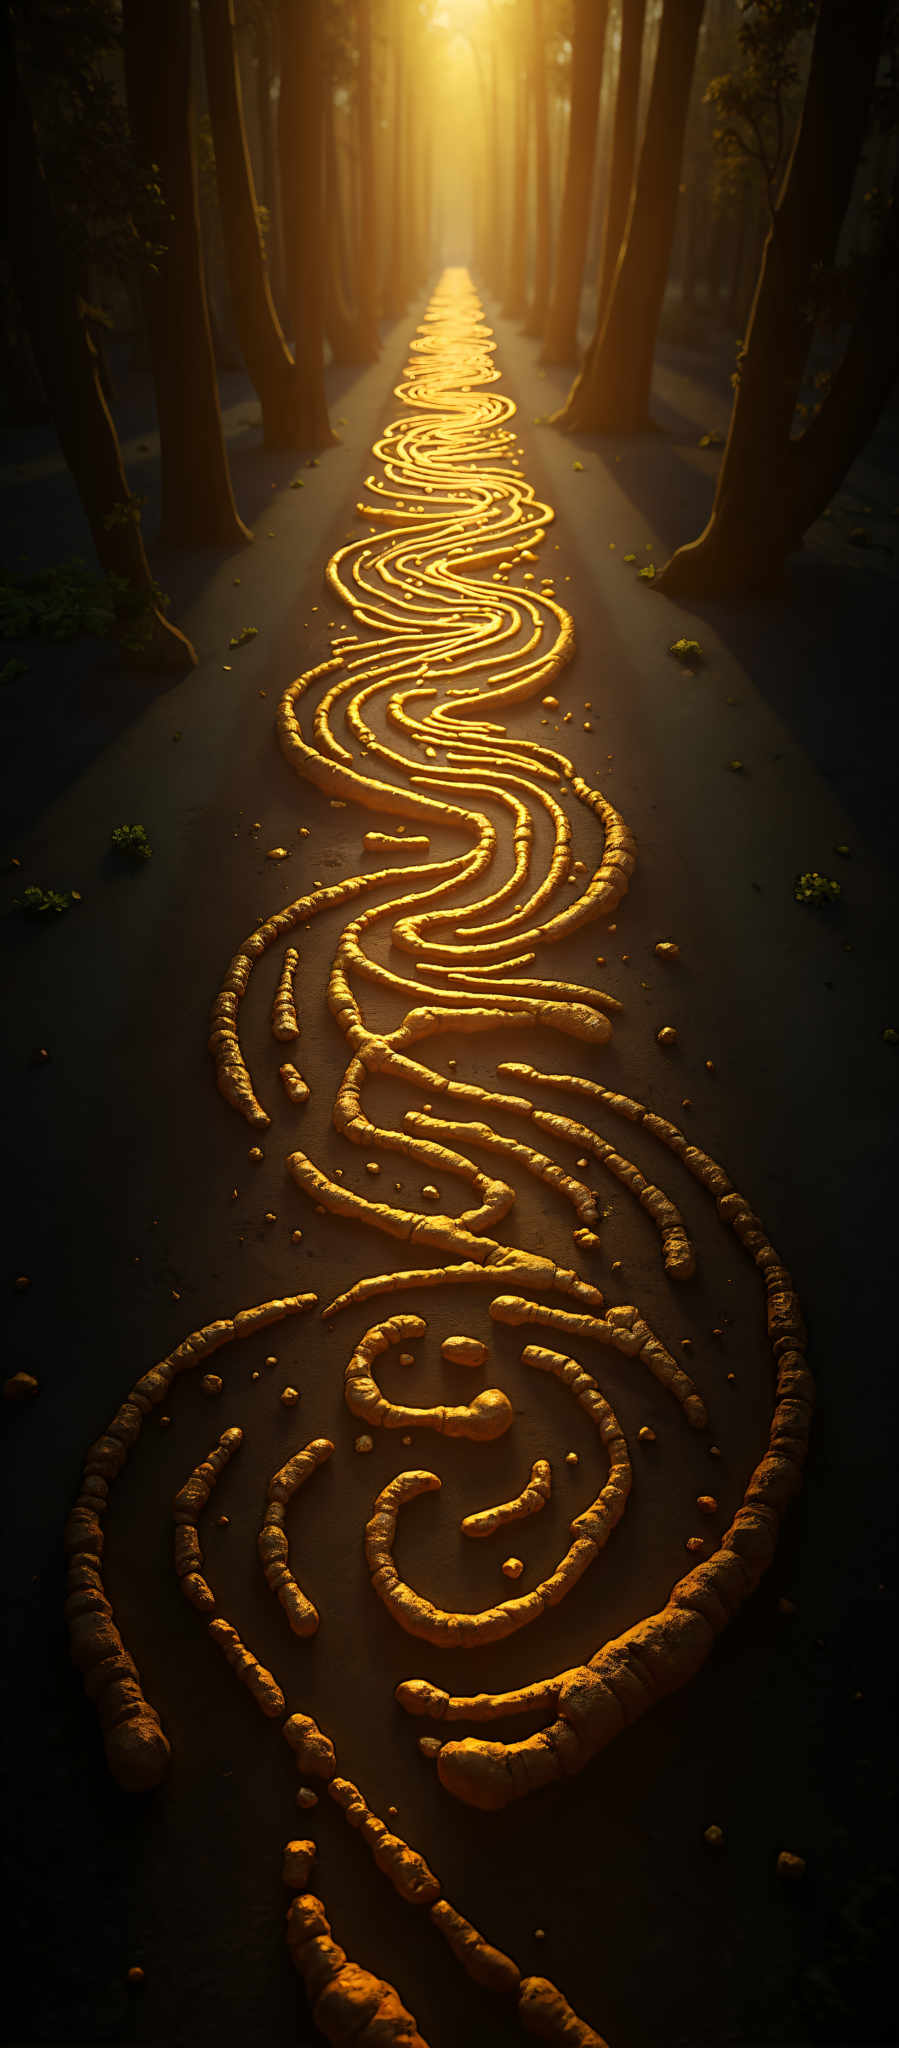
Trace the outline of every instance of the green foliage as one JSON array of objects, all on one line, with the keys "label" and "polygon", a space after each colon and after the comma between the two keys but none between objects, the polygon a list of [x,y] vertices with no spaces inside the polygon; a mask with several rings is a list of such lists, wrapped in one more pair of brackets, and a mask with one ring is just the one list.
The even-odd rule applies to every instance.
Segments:
[{"label": "green foliage", "polygon": [[59,915],[67,911],[75,897],[72,893],[44,889],[36,885],[32,885],[26,888],[21,899],[16,899],[12,907],[20,909],[28,916],[43,916],[49,914]]},{"label": "green foliage", "polygon": [[[33,637],[60,642],[86,635],[102,638],[120,637],[123,646],[137,650],[147,643],[147,627],[153,606],[165,613],[170,601],[155,582],[151,581],[149,598],[125,577],[93,570],[79,557],[72,557],[26,578],[14,578],[0,568],[0,639]],[[122,523],[133,515],[126,511]]]},{"label": "green foliage", "polygon": [[778,182],[783,172],[801,104],[801,71],[805,48],[803,41],[814,24],[817,0],[740,0],[740,16],[737,34],[741,59],[740,68],[710,80],[704,102],[714,110],[713,144],[719,159],[719,183],[732,188],[753,164],[764,179],[769,205],[773,210]]},{"label": "green foliage", "polygon": [[682,637],[675,642],[670,644],[667,651],[683,665],[694,666],[703,660],[703,653],[700,643],[694,640]]},{"label": "green foliage", "polygon": [[841,886],[838,882],[816,871],[808,871],[795,876],[793,892],[794,898],[798,903],[817,905],[830,903],[840,898]]},{"label": "green foliage", "polygon": [[239,633],[230,637],[228,645],[230,649],[236,649],[248,643],[258,635],[259,628],[249,625],[241,629]]},{"label": "green foliage", "polygon": [[635,552],[630,552],[623,555],[622,559],[625,564],[631,565],[637,561],[637,556]]},{"label": "green foliage", "polygon": [[144,862],[152,857],[152,849],[144,826],[140,824],[123,825],[113,828],[111,835],[111,848],[135,861]]},{"label": "green foliage", "polygon": [[649,582],[654,580],[656,575],[655,565],[651,562],[638,569],[638,579]]},{"label": "green foliage", "polygon": [[142,508],[146,502],[145,494],[130,494],[125,500],[114,504],[108,513],[104,515],[103,522],[104,529],[108,531],[130,525],[139,526]]}]

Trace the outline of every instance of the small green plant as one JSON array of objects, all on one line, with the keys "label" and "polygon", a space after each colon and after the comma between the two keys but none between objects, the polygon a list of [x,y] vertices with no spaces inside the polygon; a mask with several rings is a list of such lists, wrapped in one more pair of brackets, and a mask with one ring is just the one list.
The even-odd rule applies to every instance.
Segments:
[{"label": "small green plant", "polygon": [[724,446],[724,435],[715,428],[702,434],[697,445],[702,449],[715,448]]},{"label": "small green plant", "polygon": [[634,564],[637,560],[637,556],[635,552],[630,552],[622,556],[623,563],[630,565]]},{"label": "small green plant", "polygon": [[148,601],[145,589],[135,587],[127,577],[93,571],[80,557],[72,557],[31,576],[16,578],[0,568],[0,639],[35,637],[53,641],[67,641],[85,634],[105,639],[121,635],[123,626],[138,633],[148,615],[148,604],[151,600],[161,611],[167,610],[170,601],[155,582],[151,583],[152,599]]},{"label": "small green plant", "polygon": [[639,569],[637,573],[639,580],[651,581],[655,579],[656,571],[654,563],[650,562]]},{"label": "small green plant", "polygon": [[305,487],[304,479],[295,476],[289,483],[289,488],[293,490],[301,489]]},{"label": "small green plant", "polygon": [[105,530],[110,531],[120,527],[140,524],[141,511],[146,502],[145,494],[129,494],[126,499],[113,505],[108,513],[104,515],[102,522]]},{"label": "small green plant", "polygon": [[16,899],[12,907],[21,909],[28,916],[41,916],[50,913],[61,914],[67,911],[75,897],[70,893],[53,890],[46,890],[36,885],[32,885],[26,888],[21,899]]},{"label": "small green plant", "polygon": [[576,472],[582,472],[584,468],[583,462],[575,460],[572,465],[573,470]]},{"label": "small green plant", "polygon": [[839,882],[816,871],[808,871],[795,876],[793,892],[794,898],[799,903],[817,905],[837,901],[842,893]]},{"label": "small green plant", "polygon": [[152,850],[145,829],[141,824],[119,825],[112,830],[110,843],[113,850],[134,860],[144,862],[152,856]]},{"label": "small green plant", "polygon": [[231,636],[228,644],[230,649],[236,649],[250,642],[253,638],[257,637],[259,629],[251,624],[242,628],[238,634]]},{"label": "small green plant", "polygon": [[696,666],[703,658],[702,646],[695,640],[682,637],[668,646],[668,653],[684,666]]}]

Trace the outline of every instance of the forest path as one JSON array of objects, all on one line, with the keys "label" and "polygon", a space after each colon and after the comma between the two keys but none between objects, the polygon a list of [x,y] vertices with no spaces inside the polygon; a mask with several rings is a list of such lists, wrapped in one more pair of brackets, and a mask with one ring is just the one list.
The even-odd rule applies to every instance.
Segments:
[{"label": "forest path", "polygon": [[[460,1903],[528,1967],[546,1969],[619,2048],[694,2038],[698,2006],[711,2042],[803,2039],[815,1999],[847,1997],[851,1970],[815,1981],[836,1927],[853,1963],[845,1916],[867,1882],[882,1899],[876,1816],[856,1812],[866,1772],[879,1768],[879,1677],[888,1433],[879,1336],[889,1251],[882,1134],[893,1113],[895,1074],[880,1031],[894,1021],[886,972],[889,882],[858,828],[766,699],[767,635],[789,636],[789,612],[744,614],[741,648],[635,585],[619,557],[660,537],[641,512],[662,450],[652,438],[616,462],[531,428],[539,403],[532,348],[498,327],[502,387],[516,397],[525,474],[556,509],[563,596],[575,615],[580,653],[566,689],[591,702],[610,792],[637,836],[641,863],[602,977],[630,1015],[626,1086],[674,1116],[688,1094],[699,1139],[731,1168],[789,1262],[811,1321],[813,1362],[824,1394],[807,1494],[770,1579],[697,1682],[648,1718],[548,1808],[525,1806],[514,1824],[458,1815],[422,1775],[403,1781],[403,1818]],[[58,1534],[85,1445],[138,1372],[209,1316],[281,1291],[291,1215],[276,1151],[261,1176],[234,1169],[241,1134],[215,1094],[204,1050],[206,1004],[235,941],[274,896],[263,849],[297,838],[297,786],[271,748],[272,713],[317,603],[322,569],[357,497],[366,449],[393,410],[384,363],[366,376],[350,443],[321,462],[329,512],[320,524],[301,491],[283,499],[285,527],[257,572],[263,542],[219,571],[197,608],[221,643],[194,678],[151,703],[19,845],[23,879],[81,886],[86,900],[50,931],[8,927],[13,986],[11,1126],[18,1209],[9,1270],[30,1273],[32,1288],[14,1303],[21,1363],[39,1372],[41,1399],[15,1416],[10,1484],[13,1670],[28,1673],[27,1715],[15,1747],[20,1783],[18,2038],[221,2040],[224,2009],[239,2037],[290,2038],[293,1991],[283,1965],[273,1795],[263,1743],[246,1769],[242,1709],[219,1683],[212,1717],[193,1717],[187,1625],[167,1584],[163,1616],[147,1620],[158,1574],[168,1574],[167,1531],[149,1478],[132,1521],[135,1562],[150,1541],[134,1611],[150,1668],[174,1628],[185,1664],[173,1710],[180,1808],[124,1809],[95,1757],[78,1773],[90,1720],[62,1638]],[[391,1975],[423,2019],[438,1990],[445,2040],[480,2040],[450,1968],[414,1951],[348,1864],[339,1864],[345,1946]],[[512,1930],[547,1924],[546,1900],[583,1857],[597,1881],[607,1946],[598,1970],[576,1910],[527,1956]],[[842,906],[830,922],[792,903],[796,868],[834,869],[832,846],[850,843]],[[144,871],[119,878],[101,856],[112,823],[142,818],[157,851]],[[300,796],[322,869],[344,857],[345,816],[305,789]],[[813,1871],[813,1906],[786,1898],[770,1874],[778,1847],[799,1848]],[[46,1844],[53,1836],[53,1891],[70,1902],[48,1970],[41,1916],[50,1910]],[[298,596],[269,630],[265,580],[280,588],[299,541]],[[307,1225],[295,1284],[318,1286],[326,1232]],[[241,577],[232,631],[258,617],[260,639],[228,656],[220,620]],[[705,666],[686,678],[664,650],[682,631],[703,641]],[[139,1945],[152,1996],[129,2012],[120,1977]],[[795,621],[789,659],[813,679],[822,649]],[[664,935],[681,943],[682,972],[661,982],[650,947]],[[700,1836],[710,1819],[728,1828],[728,1861],[710,1868]],[[387,1778],[396,1739],[368,1724],[373,1771]],[[662,1021],[680,1032],[667,1084],[653,1031]],[[193,1424],[214,1436],[229,1418],[198,1400]],[[809,1746],[807,1772],[782,1732],[800,1728]],[[359,1533],[348,1525],[339,1541],[349,1574]],[[778,1592],[800,1600],[793,1622],[777,1614]],[[222,702],[225,659],[241,690]],[[51,1049],[48,1067],[28,1066],[36,1045]],[[36,1691],[51,1705],[44,1719],[29,1711]]]}]

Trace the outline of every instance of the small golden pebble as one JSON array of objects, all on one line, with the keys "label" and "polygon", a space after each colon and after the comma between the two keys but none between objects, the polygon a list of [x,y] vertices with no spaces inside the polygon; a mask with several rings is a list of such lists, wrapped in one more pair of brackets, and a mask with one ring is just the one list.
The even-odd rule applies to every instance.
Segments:
[{"label": "small golden pebble", "polygon": [[202,1377],[200,1385],[206,1394],[218,1396],[222,1391],[223,1383],[220,1375],[209,1373]]},{"label": "small golden pebble", "polygon": [[269,1354],[264,1361],[265,1365],[270,1368],[275,1367],[278,1363],[278,1357],[274,1354]]},{"label": "small golden pebble", "polygon": [[724,1832],[719,1826],[712,1824],[704,1830],[703,1839],[708,1848],[717,1851],[723,1848],[725,1844],[725,1837]]},{"label": "small golden pebble", "polygon": [[369,1161],[365,1163],[365,1169],[368,1174],[372,1176],[376,1176],[380,1174],[381,1170],[380,1164],[375,1161]]},{"label": "small golden pebble", "polygon": [[714,1458],[719,1459],[722,1454],[720,1449],[717,1445],[713,1444],[708,1447],[709,1455]]},{"label": "small golden pebble", "polygon": [[261,1373],[258,1369],[254,1369],[251,1373],[251,1381],[256,1382],[261,1378]]},{"label": "small golden pebble", "polygon": [[692,1350],[693,1346],[693,1339],[686,1337],[680,1340],[682,1348],[686,1350]]},{"label": "small golden pebble", "polygon": [[374,1445],[373,1438],[367,1434],[362,1434],[355,1439],[354,1444],[354,1448],[357,1453],[363,1454],[373,1452]]},{"label": "small golden pebble", "polygon": [[14,1286],[17,1291],[23,1292],[27,1290],[31,1283],[29,1276],[22,1274],[15,1277]]},{"label": "small golden pebble", "polygon": [[387,1817],[392,1819],[398,1817],[398,1808],[392,1804],[387,1806]]},{"label": "small golden pebble", "polygon": [[596,965],[603,966],[607,965],[605,956],[596,956]]},{"label": "small golden pebble", "polygon": [[699,1495],[696,1500],[696,1507],[705,1515],[712,1516],[718,1513],[718,1503],[716,1498],[710,1495]]},{"label": "small golden pebble", "polygon": [[278,1220],[275,1212],[265,1212],[264,1220],[269,1224],[271,1224]]},{"label": "small golden pebble", "polygon": [[780,1877],[793,1881],[800,1879],[805,1876],[807,1867],[805,1859],[791,1852],[781,1851],[777,1857],[776,1868],[777,1873]]},{"label": "small golden pebble", "polygon": [[318,1795],[310,1788],[301,1786],[296,1795],[296,1804],[303,1809],[310,1809],[318,1804]]},{"label": "small golden pebble", "polygon": [[399,1363],[406,1366],[413,1365],[415,1361],[413,1353],[405,1351],[399,1353]]},{"label": "small golden pebble", "polygon": [[686,1541],[686,1547],[689,1553],[694,1554],[701,1554],[705,1548],[705,1539],[699,1536],[690,1536]]},{"label": "small golden pebble", "polygon": [[692,1098],[686,1097],[681,1100],[681,1107],[684,1109],[692,1109]]},{"label": "small golden pebble", "polygon": [[670,1025],[661,1027],[656,1034],[657,1042],[663,1046],[672,1046],[677,1042],[678,1034],[676,1029]]},{"label": "small golden pebble", "polygon": [[655,1431],[648,1425],[644,1425],[639,1429],[638,1434],[639,1439],[645,1443],[653,1443],[657,1440]]},{"label": "small golden pebble", "polygon": [[434,1186],[430,1184],[426,1184],[421,1189],[422,1198],[435,1201],[439,1200],[439,1190]]},{"label": "small golden pebble", "polygon": [[439,1754],[442,1746],[440,1739],[434,1736],[425,1735],[418,1738],[418,1746],[421,1753],[428,1758],[432,1758]]},{"label": "small golden pebble", "polygon": [[708,1059],[704,1062],[707,1073],[714,1074],[716,1071],[715,1063],[712,1060]]},{"label": "small golden pebble", "polygon": [[620,1273],[623,1269],[621,1260],[616,1260],[611,1263],[610,1271],[614,1273]]},{"label": "small golden pebble", "polygon": [[264,1154],[261,1148],[257,1146],[249,1148],[248,1157],[251,1163],[258,1164],[263,1162]]},{"label": "small golden pebble", "polygon": [[239,1199],[239,1190],[235,1187],[231,1189],[230,1199],[233,1201]]},{"label": "small golden pebble", "polygon": [[542,1928],[536,1928],[534,1931],[534,1938],[541,1941],[545,1939],[545,1930]]},{"label": "small golden pebble", "polygon": [[171,1416],[165,1413],[159,1416],[159,1426],[162,1428],[168,1428],[171,1424]]},{"label": "small golden pebble", "polygon": [[574,1451],[569,1451],[565,1457],[566,1464],[573,1468],[579,1464],[579,1454]]},{"label": "small golden pebble", "polygon": [[680,950],[675,942],[668,940],[662,940],[655,944],[654,951],[657,956],[664,959],[678,959]]},{"label": "small golden pebble", "polygon": [[518,1579],[524,1570],[523,1561],[515,1557],[509,1557],[503,1563],[501,1568],[503,1575],[509,1579]]},{"label": "small golden pebble", "polygon": [[221,1514],[217,1519],[217,1525],[222,1528],[230,1526],[230,1517],[226,1514]]},{"label": "small golden pebble", "polygon": [[143,1968],[137,1964],[129,1968],[127,1974],[127,1983],[137,1986],[142,1985],[145,1980],[145,1974]]},{"label": "small golden pebble", "polygon": [[411,1446],[413,1440],[411,1435],[406,1434],[401,1438],[402,1446],[407,1447]]},{"label": "small golden pebble", "polygon": [[298,1390],[290,1386],[283,1388],[280,1397],[280,1402],[283,1407],[293,1407],[299,1402],[300,1395]]},{"label": "small golden pebble", "polygon": [[736,1384],[736,1374],[732,1372],[729,1372],[726,1377],[728,1382],[732,1384]]}]

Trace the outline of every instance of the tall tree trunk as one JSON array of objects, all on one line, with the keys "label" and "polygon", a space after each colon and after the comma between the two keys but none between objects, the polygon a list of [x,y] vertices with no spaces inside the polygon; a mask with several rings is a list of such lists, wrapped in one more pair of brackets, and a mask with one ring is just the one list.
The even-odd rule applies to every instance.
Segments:
[{"label": "tall tree trunk", "polygon": [[549,297],[551,273],[551,225],[550,170],[546,67],[546,48],[543,0],[531,0],[531,34],[530,65],[535,147],[535,260],[533,288],[524,331],[531,335],[542,335]]},{"label": "tall tree trunk", "polygon": [[277,163],[275,125],[272,110],[271,90],[274,68],[273,39],[273,21],[265,5],[258,5],[254,17],[256,70],[256,100],[262,164],[262,198],[269,215],[267,262],[272,294],[280,317],[284,303],[283,228],[281,214],[281,197]]},{"label": "tall tree trunk", "polygon": [[622,13],[620,55],[612,138],[607,205],[604,224],[597,294],[596,339],[601,333],[628,215],[636,157],[637,120],[646,0],[621,0]]},{"label": "tall tree trunk", "polygon": [[577,336],[583,274],[591,208],[597,120],[602,79],[608,0],[575,0],[572,58],[572,88],[566,164],[558,235],[554,284],[545,329],[541,360],[550,363],[573,361],[578,355]]},{"label": "tall tree trunk", "polygon": [[129,118],[142,162],[157,165],[169,217],[165,223],[165,253],[160,257],[157,276],[147,278],[144,292],[160,434],[162,498],[161,537],[172,546],[230,545],[253,538],[236,511],[225,450],[199,236],[196,167],[191,117],[190,60],[190,14],[180,0],[156,0],[151,10],[140,0],[123,0],[123,46]]},{"label": "tall tree trunk", "polygon": [[345,286],[346,270],[346,236],[344,203],[340,179],[333,93],[329,90],[325,118],[325,217],[327,222],[326,259],[327,264],[325,314],[326,333],[334,361],[344,364],[362,361],[357,322],[348,302]]},{"label": "tall tree trunk", "polygon": [[392,21],[392,102],[390,130],[391,138],[391,207],[387,269],[384,292],[384,310],[387,318],[396,319],[404,312],[408,302],[407,217],[405,202],[405,151],[406,133],[405,106],[407,86],[407,30],[403,0],[393,0]]},{"label": "tall tree trunk", "polygon": [[609,305],[597,343],[555,421],[568,429],[632,434],[648,425],[652,362],[671,249],[687,108],[704,0],[665,0],[645,129],[625,235],[613,281]]},{"label": "tall tree trunk", "polygon": [[287,287],[287,324],[293,338],[297,385],[297,429],[302,445],[322,447],[337,441],[329,422],[324,383],[324,252],[322,119],[324,76],[321,0],[280,0],[281,89],[278,128]]},{"label": "tall tree trunk", "polygon": [[723,317],[728,326],[734,326],[737,310],[746,254],[750,220],[753,203],[753,194],[749,179],[745,178],[737,196],[737,221],[731,255],[731,274]]},{"label": "tall tree trunk", "polygon": [[357,255],[357,302],[358,306],[360,361],[374,361],[381,351],[378,324],[378,219],[373,106],[371,0],[356,0],[357,46],[358,52],[357,107],[359,157],[359,237]]},{"label": "tall tree trunk", "polygon": [[490,146],[489,237],[487,261],[487,272],[491,288],[499,293],[503,269],[503,250],[504,218],[499,105],[499,73],[496,25],[494,21],[490,47]]},{"label": "tall tree trunk", "polygon": [[3,112],[7,154],[5,237],[11,276],[62,449],[86,513],[101,569],[124,579],[134,601],[120,606],[119,629],[130,664],[181,673],[196,665],[196,655],[189,641],[161,615],[140,529],[139,508],[129,491],[114,423],[100,388],[96,354],[88,334],[78,290],[77,269],[58,224],[38,154],[32,116],[17,69],[9,13],[0,8],[0,106]]},{"label": "tall tree trunk", "polygon": [[[814,273],[833,262],[864,139],[877,68],[886,0],[860,10],[853,0],[821,0],[802,117],[766,242],[712,514],[702,536],[677,551],[655,582],[672,595],[771,589],[779,585],[786,555],[796,543],[797,521],[805,520],[809,501],[804,486],[817,450],[825,443],[825,428],[795,444],[791,438],[795,407],[814,325]],[[843,388],[856,385],[860,339]]]},{"label": "tall tree trunk", "polygon": [[270,446],[299,446],[298,392],[296,371],[282,333],[272,298],[262,247],[254,183],[246,135],[234,32],[234,0],[200,0],[207,89],[215,152],[216,175],[230,295],[241,352],[261,403],[265,445]]},{"label": "tall tree trunk", "polygon": [[528,133],[526,76],[517,52],[514,57],[514,121],[512,167],[512,218],[506,260],[503,312],[507,317],[520,318],[525,310],[527,271],[527,237],[526,232],[527,210]]}]

